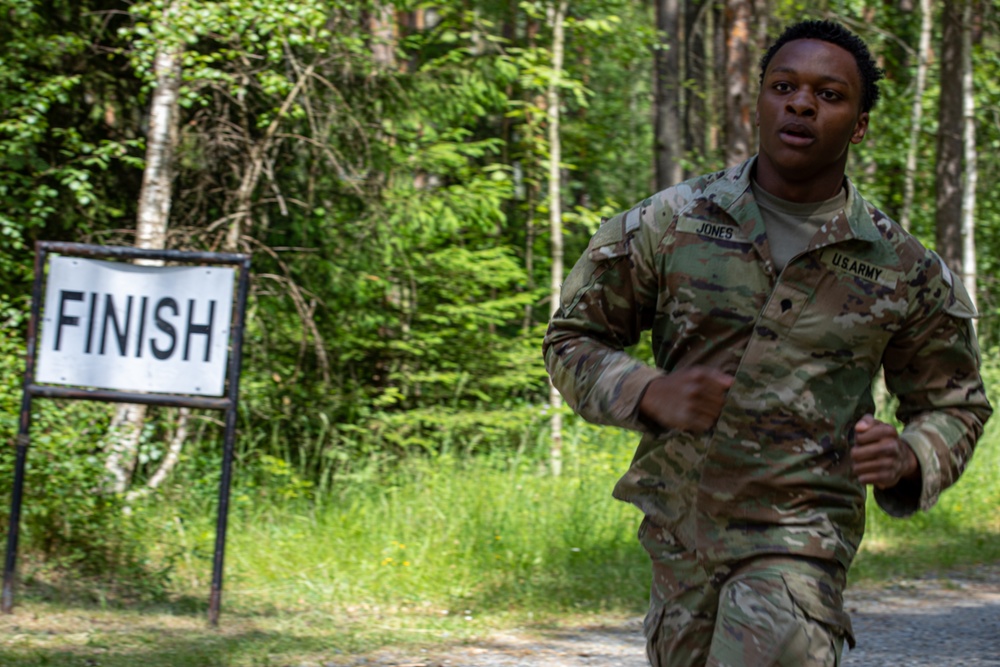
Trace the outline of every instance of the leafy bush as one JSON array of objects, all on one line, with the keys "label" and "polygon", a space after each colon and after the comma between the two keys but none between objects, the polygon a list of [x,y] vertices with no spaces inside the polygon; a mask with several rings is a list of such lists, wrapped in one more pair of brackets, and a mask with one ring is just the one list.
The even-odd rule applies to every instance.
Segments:
[{"label": "leafy bush", "polygon": [[[30,443],[26,460],[19,546],[20,571],[29,578],[43,570],[54,576],[68,570],[81,577],[108,576],[144,586],[150,583],[144,551],[130,520],[125,514],[122,497],[106,492],[104,486],[106,477],[101,450],[101,439],[107,428],[111,412],[108,405],[82,401],[63,402],[36,398],[31,407]],[[8,443],[0,452],[0,488],[4,501],[0,509],[0,525],[10,526],[10,503],[15,472],[15,440],[18,430],[24,372],[25,342],[19,334],[22,314],[0,298],[0,326],[7,334],[0,341],[0,443]]]}]

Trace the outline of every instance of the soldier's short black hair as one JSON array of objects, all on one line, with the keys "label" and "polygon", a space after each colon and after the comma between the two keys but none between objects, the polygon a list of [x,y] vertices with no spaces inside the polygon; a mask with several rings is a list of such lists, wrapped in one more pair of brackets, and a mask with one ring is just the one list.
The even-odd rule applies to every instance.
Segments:
[{"label": "soldier's short black hair", "polygon": [[764,76],[768,65],[779,49],[788,42],[803,39],[812,39],[824,41],[840,47],[851,53],[856,61],[862,84],[862,111],[869,112],[876,104],[880,95],[878,83],[884,76],[884,70],[878,67],[873,59],[866,43],[858,36],[838,23],[826,20],[807,20],[789,26],[768,49],[760,59],[760,83],[763,84]]}]

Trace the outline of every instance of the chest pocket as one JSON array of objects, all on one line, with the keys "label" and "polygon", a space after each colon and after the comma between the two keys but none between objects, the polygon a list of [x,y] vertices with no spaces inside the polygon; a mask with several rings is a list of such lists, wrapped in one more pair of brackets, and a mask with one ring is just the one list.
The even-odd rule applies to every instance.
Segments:
[{"label": "chest pocket", "polygon": [[[663,273],[666,279],[667,292],[680,302],[696,300],[698,292],[718,293],[738,286],[742,282],[740,276],[746,276],[750,272],[757,273],[756,256],[749,241],[735,224],[701,219],[680,215],[674,228],[664,239],[667,247],[661,248],[661,256],[666,263]],[[708,301],[724,300],[724,295],[719,294]]]},{"label": "chest pocket", "polygon": [[857,360],[865,358],[876,364],[892,335],[899,329],[908,307],[898,287],[899,273],[888,268],[852,257],[838,250],[828,249],[816,259],[785,272],[782,283],[788,282],[785,292],[776,291],[768,309],[772,318],[781,323],[789,340],[795,343],[815,347],[815,355],[830,356]]},{"label": "chest pocket", "polygon": [[670,349],[670,358],[686,358],[702,349],[707,354],[719,349],[741,350],[770,289],[770,280],[762,270],[758,255],[740,228],[724,219],[717,221],[682,216],[664,239],[665,244],[658,253],[662,283],[659,294],[654,339],[663,341]]}]

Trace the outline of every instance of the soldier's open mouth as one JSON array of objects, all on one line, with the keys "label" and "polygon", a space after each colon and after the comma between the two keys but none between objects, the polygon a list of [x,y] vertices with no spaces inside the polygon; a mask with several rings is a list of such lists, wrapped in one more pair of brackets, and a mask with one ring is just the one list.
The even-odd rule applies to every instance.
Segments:
[{"label": "soldier's open mouth", "polygon": [[815,138],[810,134],[784,130],[779,135],[784,143],[795,146],[804,146],[809,145],[815,141]]},{"label": "soldier's open mouth", "polygon": [[810,128],[803,124],[798,122],[789,122],[781,128],[780,133],[784,138],[785,136],[799,139],[813,139],[814,135]]}]

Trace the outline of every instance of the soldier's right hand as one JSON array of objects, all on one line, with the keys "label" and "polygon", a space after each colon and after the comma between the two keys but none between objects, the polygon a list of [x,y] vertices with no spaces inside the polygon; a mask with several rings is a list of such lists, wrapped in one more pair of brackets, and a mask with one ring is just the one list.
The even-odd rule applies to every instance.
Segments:
[{"label": "soldier's right hand", "polygon": [[713,427],[721,414],[727,392],[734,382],[734,377],[714,368],[696,366],[674,372],[656,379],[648,387],[640,402],[639,411],[645,421],[667,429],[678,429],[700,434]]}]

